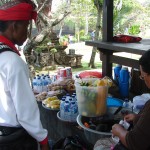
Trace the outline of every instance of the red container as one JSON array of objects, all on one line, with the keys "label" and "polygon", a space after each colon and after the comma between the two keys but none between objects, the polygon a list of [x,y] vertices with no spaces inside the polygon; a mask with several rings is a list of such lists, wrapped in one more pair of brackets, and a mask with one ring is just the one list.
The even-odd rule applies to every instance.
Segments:
[{"label": "red container", "polygon": [[65,69],[60,69],[60,78],[67,78],[67,70]]},{"label": "red container", "polygon": [[57,74],[60,75],[60,70],[65,68],[63,67],[58,67],[57,70]]}]

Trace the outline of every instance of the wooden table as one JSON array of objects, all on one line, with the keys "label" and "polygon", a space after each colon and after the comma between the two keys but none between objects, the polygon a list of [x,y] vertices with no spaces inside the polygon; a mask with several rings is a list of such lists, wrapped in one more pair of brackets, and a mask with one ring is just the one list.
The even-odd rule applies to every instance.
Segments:
[{"label": "wooden table", "polygon": [[46,109],[43,107],[41,102],[38,102],[38,106],[40,111],[40,116],[43,127],[47,129],[48,131],[48,139],[54,142],[55,142],[61,138],[65,138],[64,137],[77,135],[81,137],[84,141],[85,142],[86,142],[89,147],[89,150],[92,150],[93,145],[89,143],[86,139],[85,134],[84,136],[84,131],[80,129],[77,126],[79,125],[76,123],[68,123],[61,121],[57,118],[57,112],[59,111],[54,111]]},{"label": "wooden table", "polygon": [[112,42],[94,41],[86,41],[85,44],[91,46],[97,47],[100,52],[100,59],[102,62],[102,72],[103,76],[107,76],[112,77],[112,64],[114,63],[123,65],[139,69],[139,67],[138,60],[137,60],[130,58],[126,58],[123,56],[117,56],[113,55],[114,53],[121,52],[125,52],[133,54],[141,55],[146,51],[150,49],[150,39],[145,39],[140,42],[136,43],[120,43]]}]

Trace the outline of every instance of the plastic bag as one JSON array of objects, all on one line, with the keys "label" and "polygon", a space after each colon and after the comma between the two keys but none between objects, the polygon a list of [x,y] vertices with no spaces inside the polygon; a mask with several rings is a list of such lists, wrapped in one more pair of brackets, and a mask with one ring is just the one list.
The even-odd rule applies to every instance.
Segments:
[{"label": "plastic bag", "polygon": [[77,135],[73,136],[69,136],[64,138],[59,139],[54,145],[52,149],[55,150],[59,149],[60,150],[90,150],[89,147],[87,149],[87,143],[86,143]]}]

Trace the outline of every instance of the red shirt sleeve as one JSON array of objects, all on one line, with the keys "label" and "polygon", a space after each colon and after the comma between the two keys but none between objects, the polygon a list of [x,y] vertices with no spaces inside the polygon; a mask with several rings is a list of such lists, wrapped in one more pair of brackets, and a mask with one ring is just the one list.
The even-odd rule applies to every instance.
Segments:
[{"label": "red shirt sleeve", "polygon": [[48,137],[46,137],[43,141],[39,142],[41,146],[42,145],[49,143],[48,142]]}]

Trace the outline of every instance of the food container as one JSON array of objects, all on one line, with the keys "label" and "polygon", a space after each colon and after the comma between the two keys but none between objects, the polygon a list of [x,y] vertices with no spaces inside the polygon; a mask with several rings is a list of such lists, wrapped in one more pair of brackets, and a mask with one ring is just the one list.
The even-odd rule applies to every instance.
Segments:
[{"label": "food container", "polygon": [[85,121],[88,122],[88,118],[91,119],[89,117],[85,117],[80,115],[78,115],[77,119],[77,123],[80,124],[78,125],[84,129],[84,134],[86,138],[88,141],[89,142],[94,145],[96,142],[97,141],[102,138],[106,138],[111,137],[112,133],[111,135],[111,132],[102,132],[91,129],[84,126],[84,123]]},{"label": "food container", "polygon": [[[83,116],[92,117],[101,116],[105,114],[107,109],[106,103],[106,99],[108,94],[108,86],[95,86],[97,87],[91,86],[82,86],[77,82],[75,83],[77,99],[78,107],[79,114]],[[96,79],[89,78],[85,79],[87,78],[83,79],[82,80],[82,81],[86,82],[95,82]]]},{"label": "food container", "polygon": [[[88,141],[89,142],[94,145],[96,142],[97,141],[101,139],[102,138],[107,138],[112,136],[111,129],[112,129],[112,125],[116,123],[119,123],[120,120],[122,120],[122,113],[120,112],[125,111],[126,111],[130,113],[132,113],[132,111],[130,109],[126,108],[122,108],[121,111],[117,112],[117,115],[116,112],[117,111],[119,107],[108,107],[106,115],[102,117],[87,117],[79,115],[78,114],[77,121],[78,125],[84,130],[84,134],[86,138]],[[95,126],[96,124],[96,129],[86,127],[84,124],[85,122],[88,123],[92,122]],[[108,126],[107,131],[105,130],[104,132],[104,129],[106,129],[106,126],[104,125],[109,125],[109,128]],[[97,125],[95,121],[99,121],[97,123]],[[102,128],[100,128],[98,130],[98,126]]]}]

